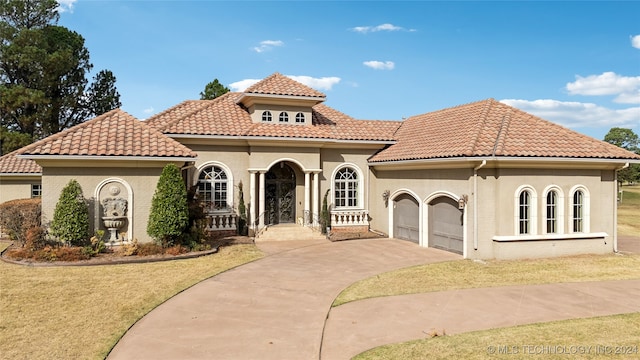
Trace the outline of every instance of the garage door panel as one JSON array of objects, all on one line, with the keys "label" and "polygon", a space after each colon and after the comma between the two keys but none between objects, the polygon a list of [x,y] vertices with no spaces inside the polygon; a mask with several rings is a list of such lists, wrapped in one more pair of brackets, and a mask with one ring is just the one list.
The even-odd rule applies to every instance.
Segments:
[{"label": "garage door panel", "polygon": [[462,211],[459,210],[457,202],[450,198],[446,197],[440,197],[432,201],[429,205],[429,246],[453,252],[462,254],[463,250],[463,224]]},{"label": "garage door panel", "polygon": [[394,221],[394,237],[397,238],[411,241],[419,244],[419,204],[411,195],[403,194],[396,198],[393,203],[394,207],[393,211]]}]

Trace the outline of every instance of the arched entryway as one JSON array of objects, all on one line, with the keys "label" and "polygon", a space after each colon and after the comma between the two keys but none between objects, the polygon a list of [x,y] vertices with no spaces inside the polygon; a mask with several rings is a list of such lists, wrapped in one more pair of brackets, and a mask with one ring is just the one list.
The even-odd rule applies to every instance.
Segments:
[{"label": "arched entryway", "polygon": [[419,215],[419,203],[412,195],[404,193],[394,198],[393,203],[393,237],[400,239],[407,240],[412,242],[419,243],[419,228],[420,224]]},{"label": "arched entryway", "polygon": [[447,196],[439,196],[428,203],[428,242],[429,247],[437,248],[460,254],[463,254],[463,240],[464,236],[463,211],[458,208],[458,202]]},{"label": "arched entryway", "polygon": [[266,173],[265,190],[265,218],[266,224],[270,225],[282,223],[291,223],[295,222],[295,218],[296,210],[295,206],[296,200],[296,179],[295,172],[289,165],[284,162],[280,162],[274,166]]}]

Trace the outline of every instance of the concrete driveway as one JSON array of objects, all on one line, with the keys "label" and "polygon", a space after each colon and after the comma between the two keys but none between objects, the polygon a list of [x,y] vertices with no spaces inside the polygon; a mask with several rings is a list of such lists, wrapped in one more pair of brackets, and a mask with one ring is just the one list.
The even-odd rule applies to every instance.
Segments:
[{"label": "concrete driveway", "polygon": [[334,298],[350,284],[376,274],[413,265],[461,259],[459,255],[431,248],[422,248],[412,243],[391,239],[377,239],[339,242],[318,241],[308,242],[271,242],[257,244],[269,256],[208,279],[181,293],[155,309],[133,326],[113,349],[107,359],[239,359],[284,360],[313,359],[332,360],[347,359],[370,348],[385,344],[427,337],[428,332],[445,330],[447,334],[557,320],[627,313],[640,312],[640,280],[609,281],[468,289],[368,299],[350,303],[331,309]]},{"label": "concrete driveway", "polygon": [[419,264],[461,259],[459,255],[435,249],[423,248],[409,242],[391,239],[376,239],[339,242],[318,241],[310,242],[277,242],[260,244],[261,249],[271,255],[257,261],[239,267],[202,282],[169,300],[151,312],[132,327],[112,350],[107,359],[319,359],[325,324],[333,300],[344,288],[361,279],[383,272]]}]

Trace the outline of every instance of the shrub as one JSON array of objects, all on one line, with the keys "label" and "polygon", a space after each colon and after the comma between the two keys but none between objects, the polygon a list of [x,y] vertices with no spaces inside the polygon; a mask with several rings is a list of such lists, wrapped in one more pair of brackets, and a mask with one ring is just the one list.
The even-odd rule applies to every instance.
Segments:
[{"label": "shrub", "polygon": [[238,185],[239,196],[239,200],[238,207],[239,216],[237,224],[238,232],[239,235],[246,236],[248,233],[247,220],[248,216],[247,215],[247,211],[244,200],[243,187],[243,183],[240,181]]},{"label": "shrub", "polygon": [[138,244],[137,253],[137,255],[142,256],[156,255],[163,254],[164,252],[164,247],[159,244],[158,244],[151,242],[152,243],[148,243]]},{"label": "shrub", "polygon": [[329,190],[327,190],[325,194],[323,199],[322,208],[320,216],[320,220],[321,232],[323,234],[327,234],[327,229],[330,225],[330,214],[328,210],[328,198]]},{"label": "shrub", "polygon": [[170,164],[164,167],[156,188],[152,201],[149,219],[147,229],[147,233],[158,243],[165,247],[172,246],[180,237],[187,228],[189,224],[189,215],[186,189],[179,169],[175,164]]},{"label": "shrub", "polygon": [[27,239],[27,233],[30,229],[41,226],[41,199],[21,199],[10,201],[0,204],[0,225],[5,232],[9,235],[12,240],[16,241],[23,247]]},{"label": "shrub", "polygon": [[24,247],[32,251],[43,249],[47,244],[46,235],[46,231],[42,226],[38,226],[32,228],[27,231],[26,241]]},{"label": "shrub", "polygon": [[51,233],[61,241],[72,246],[83,246],[88,245],[89,235],[89,222],[88,207],[83,196],[82,190],[79,184],[76,180],[72,179],[63,189],[58,202],[55,207],[53,220],[51,224]]}]

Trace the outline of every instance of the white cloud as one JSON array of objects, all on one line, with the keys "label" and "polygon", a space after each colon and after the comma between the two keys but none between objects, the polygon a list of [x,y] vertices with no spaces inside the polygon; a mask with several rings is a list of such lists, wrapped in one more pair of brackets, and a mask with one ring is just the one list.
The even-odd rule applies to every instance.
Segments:
[{"label": "white cloud", "polygon": [[153,114],[154,112],[154,108],[152,107],[150,107],[143,110],[144,115],[145,114]]},{"label": "white cloud", "polygon": [[338,77],[329,77],[315,78],[308,76],[301,76],[285,75],[288,77],[303,84],[313,88],[317,90],[331,90],[332,86],[339,83],[342,80]]},{"label": "white cloud", "polygon": [[640,35],[636,35],[631,37],[631,43],[634,48],[640,49]]},{"label": "white cloud", "polygon": [[[290,78],[303,84],[318,90],[331,90],[332,86],[340,82],[342,80],[338,77],[329,77],[315,78],[308,76],[302,76],[284,75]],[[229,84],[229,88],[233,91],[238,92],[243,92],[249,87],[263,79],[245,79]]]},{"label": "white cloud", "polygon": [[378,61],[366,61],[362,63],[368,67],[378,70],[390,70],[394,69],[395,65],[394,62],[390,61],[384,61],[386,62]]},{"label": "white cloud", "polygon": [[640,103],[640,96],[638,96],[638,90],[640,90],[640,76],[633,77],[621,76],[613,72],[605,72],[599,75],[592,75],[585,77],[576,75],[576,82],[566,83],[566,88],[571,95],[619,95],[614,101],[620,103]]},{"label": "white cloud", "polygon": [[253,48],[253,50],[259,53],[261,53],[270,50],[274,47],[277,47],[284,46],[284,42],[283,42],[279,40],[263,40],[265,41],[261,41],[259,46]]},{"label": "white cloud", "polygon": [[58,4],[58,8],[57,9],[59,13],[69,12],[72,13],[73,11],[73,7],[75,3],[78,0],[56,0]]},{"label": "white cloud", "polygon": [[245,79],[229,84],[229,87],[232,91],[237,92],[242,92],[246,90],[247,88],[260,81],[262,79]]},{"label": "white cloud", "polygon": [[610,109],[593,103],[571,102],[566,102],[550,99],[541,99],[532,101],[517,99],[504,99],[499,101],[501,102],[542,118],[571,128],[578,127],[633,127],[637,126],[640,118],[640,107],[634,107],[623,109]]},{"label": "white cloud", "polygon": [[[396,31],[403,30],[403,28],[398,26],[393,25],[393,24],[386,23],[376,26],[361,26],[352,28],[349,30],[356,32],[365,34],[366,33],[372,32],[387,31]],[[409,31],[413,31],[415,30],[411,30]]]}]

